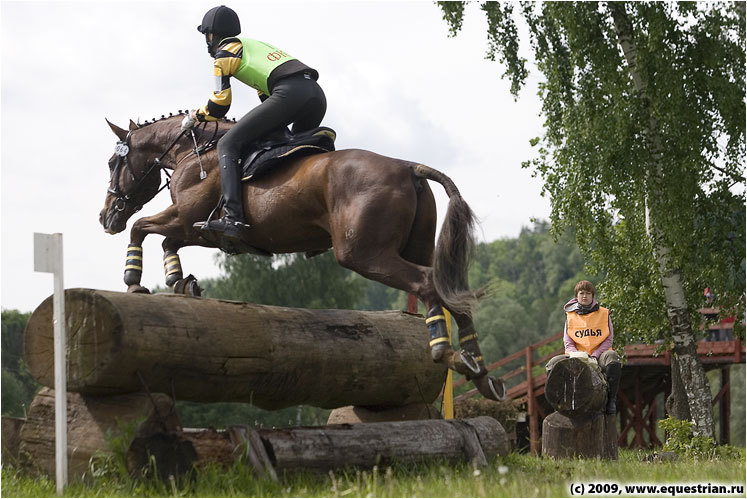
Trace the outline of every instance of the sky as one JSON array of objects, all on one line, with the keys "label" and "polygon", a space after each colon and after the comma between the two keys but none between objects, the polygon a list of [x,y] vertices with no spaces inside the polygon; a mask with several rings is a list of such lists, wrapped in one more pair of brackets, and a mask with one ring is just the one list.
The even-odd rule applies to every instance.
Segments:
[{"label": "sky", "polygon": [[[129,120],[143,121],[182,109],[196,109],[206,102],[213,88],[212,61],[196,28],[213,2],[8,2],[0,0],[0,74],[2,89],[0,96],[0,307],[32,312],[52,291],[52,275],[33,272],[33,232],[64,234],[64,286],[126,291],[122,278],[131,225],[137,218],[157,213],[171,204],[167,190],[161,193],[130,220],[124,233],[107,235],[98,220],[110,178],[107,163],[117,141],[104,119],[126,128]],[[535,72],[515,101],[500,63],[485,59],[487,45],[485,16],[476,5],[468,6],[462,32],[451,39],[439,8],[431,1],[402,2],[229,2],[241,19],[242,35],[271,43],[318,70],[329,106],[323,124],[337,131],[336,149],[358,148],[435,167],[451,177],[480,220],[477,236],[480,242],[518,236],[520,229],[549,216],[550,200],[541,196],[541,181],[520,165],[537,154],[528,142],[543,133]],[[180,249],[183,271],[200,279],[220,276],[215,250],[197,247]],[[163,286],[161,236],[149,235],[144,242],[144,287]],[[234,80],[234,100],[228,116],[239,118],[259,103],[255,91]],[[448,197],[439,185],[431,184],[438,204],[440,225]]]}]

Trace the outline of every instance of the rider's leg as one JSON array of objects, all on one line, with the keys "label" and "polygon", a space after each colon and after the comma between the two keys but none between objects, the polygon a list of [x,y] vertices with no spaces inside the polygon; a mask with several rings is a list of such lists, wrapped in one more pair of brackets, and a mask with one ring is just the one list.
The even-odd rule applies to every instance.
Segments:
[{"label": "rider's leg", "polygon": [[229,239],[241,239],[242,232],[248,229],[243,208],[243,190],[241,182],[242,168],[240,164],[241,155],[246,146],[260,139],[273,130],[294,123],[294,132],[298,125],[311,128],[319,125],[326,109],[326,101],[323,93],[315,81],[306,79],[302,73],[280,80],[272,90],[272,95],[238,121],[218,142],[218,152],[222,189],[225,202],[225,214],[223,218],[205,224],[207,229],[219,232]]}]

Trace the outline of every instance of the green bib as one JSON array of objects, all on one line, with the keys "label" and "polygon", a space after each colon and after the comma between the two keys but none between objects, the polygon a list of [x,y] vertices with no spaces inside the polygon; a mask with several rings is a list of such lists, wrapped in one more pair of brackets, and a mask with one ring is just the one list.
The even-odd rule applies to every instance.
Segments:
[{"label": "green bib", "polygon": [[234,75],[238,80],[270,96],[268,86],[268,79],[273,70],[285,62],[296,59],[285,52],[273,46],[263,42],[246,38],[238,38],[242,44],[242,59],[239,68]]}]

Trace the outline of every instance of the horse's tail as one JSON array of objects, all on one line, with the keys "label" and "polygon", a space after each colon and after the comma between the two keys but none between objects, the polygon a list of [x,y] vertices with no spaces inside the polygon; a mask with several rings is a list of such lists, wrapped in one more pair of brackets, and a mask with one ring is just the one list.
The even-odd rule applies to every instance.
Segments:
[{"label": "horse's tail", "polygon": [[468,283],[468,269],[475,244],[474,232],[476,221],[474,213],[462,197],[453,181],[443,173],[427,166],[419,164],[413,167],[414,176],[441,183],[449,198],[448,207],[435,250],[433,270],[435,288],[448,309],[454,313],[470,315],[480,293],[470,291]]}]

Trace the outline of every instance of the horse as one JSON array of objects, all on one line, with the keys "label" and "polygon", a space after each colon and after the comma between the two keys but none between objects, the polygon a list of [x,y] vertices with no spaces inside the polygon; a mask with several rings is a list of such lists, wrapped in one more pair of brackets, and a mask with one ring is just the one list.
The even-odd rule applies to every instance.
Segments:
[{"label": "horse", "polygon": [[[358,149],[348,149],[292,158],[242,186],[245,217],[251,228],[247,243],[264,255],[304,252],[308,255],[320,254],[332,248],[336,262],[362,276],[413,294],[426,305],[432,359],[469,378],[484,397],[502,401],[506,392],[503,380],[487,374],[471,313],[480,293],[468,289],[467,271],[474,242],[475,216],[452,180],[435,168]],[[216,148],[197,145],[198,140],[180,127],[181,113],[138,125],[131,120],[127,130],[106,121],[118,139],[114,155],[109,159],[110,180],[100,221],[106,233],[115,234],[125,230],[128,220],[168,184],[173,204],[157,214],[137,219],[131,227],[125,274],[127,292],[150,292],[139,284],[142,273],[142,243],[148,234],[162,235],[167,286],[188,294],[200,289],[183,276],[177,250],[186,246],[217,247],[203,236],[195,223],[209,219],[222,195]],[[441,184],[450,200],[436,245],[436,204],[427,180]],[[451,312],[458,326],[460,350],[454,351],[446,335],[443,307]],[[223,120],[210,125],[215,127],[209,145],[228,131],[233,123]],[[162,171],[170,179],[161,187]],[[203,125],[201,135],[211,134]]]}]

